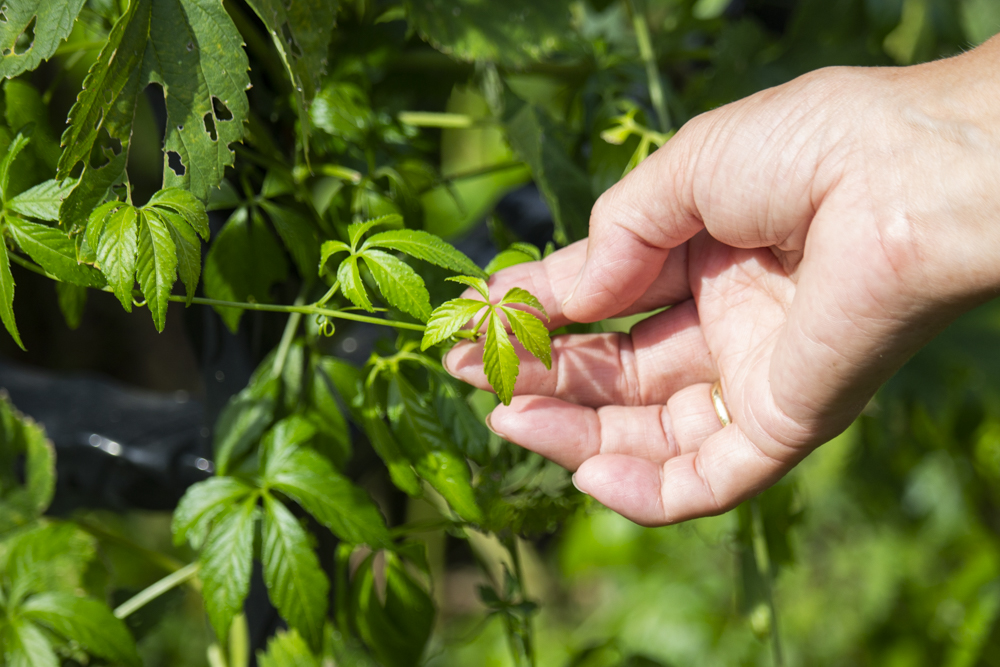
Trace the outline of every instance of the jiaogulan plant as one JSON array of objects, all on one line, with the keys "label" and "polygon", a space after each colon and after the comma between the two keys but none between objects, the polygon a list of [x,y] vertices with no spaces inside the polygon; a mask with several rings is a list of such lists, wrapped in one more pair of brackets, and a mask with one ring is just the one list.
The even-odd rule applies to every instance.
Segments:
[{"label": "jiaogulan plant", "polygon": [[[1000,29],[1000,8],[984,0],[0,0],[0,318],[16,345],[31,348],[14,318],[42,305],[24,301],[14,281],[49,279],[68,327],[76,328],[101,290],[163,331],[178,308],[210,308],[236,333],[251,312],[282,319],[282,332],[245,387],[230,399],[212,428],[214,474],[190,487],[171,514],[172,545],[138,537],[152,517],[46,516],[55,489],[55,453],[42,428],[0,399],[0,663],[14,666],[207,664],[216,667],[482,665],[1000,665],[1000,367],[973,353],[1000,341],[1000,314],[990,306],[963,320],[884,389],[856,425],[781,484],[728,515],[669,529],[643,530],[589,503],[561,468],[488,432],[482,420],[498,401],[510,402],[518,374],[517,346],[552,366],[545,310],[528,285],[493,294],[489,275],[584,238],[593,201],[698,113],[821,66],[906,64],[956,53]],[[542,237],[523,238],[493,210],[499,200],[531,183],[553,224]],[[441,356],[457,339],[485,337],[484,368],[495,395],[466,387],[443,371]],[[255,639],[243,610],[258,586],[281,618],[277,630]],[[371,356],[360,366],[336,355],[344,328],[361,326],[373,340]],[[482,266],[455,248],[472,230],[485,228],[498,253]],[[627,331],[635,318],[555,331]]]}]

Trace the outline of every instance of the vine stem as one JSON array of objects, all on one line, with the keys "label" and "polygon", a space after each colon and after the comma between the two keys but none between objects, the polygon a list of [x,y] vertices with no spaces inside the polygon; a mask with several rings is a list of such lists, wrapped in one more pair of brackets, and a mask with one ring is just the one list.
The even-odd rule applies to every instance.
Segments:
[{"label": "vine stem", "polygon": [[196,576],[200,569],[200,563],[194,562],[170,574],[154,583],[117,607],[113,612],[116,618],[123,619],[165,593],[182,584]]},{"label": "vine stem", "polygon": [[[289,316],[276,353],[272,368],[272,374],[277,377],[282,374],[289,351],[302,317],[302,313],[296,312],[292,312]],[[301,306],[304,302],[305,286],[296,299],[295,306]]]},{"label": "vine stem", "polygon": [[750,500],[752,537],[755,555],[761,577],[764,582],[771,623],[770,642],[775,667],[783,667],[784,663],[778,623],[778,616],[773,593],[773,573],[764,528],[763,518],[758,497]]},{"label": "vine stem", "polygon": [[640,56],[645,66],[651,103],[655,109],[661,132],[668,132],[671,126],[670,118],[660,77],[655,53],[653,49],[647,20],[644,13],[636,9],[635,0],[624,0],[627,11],[632,21]]}]

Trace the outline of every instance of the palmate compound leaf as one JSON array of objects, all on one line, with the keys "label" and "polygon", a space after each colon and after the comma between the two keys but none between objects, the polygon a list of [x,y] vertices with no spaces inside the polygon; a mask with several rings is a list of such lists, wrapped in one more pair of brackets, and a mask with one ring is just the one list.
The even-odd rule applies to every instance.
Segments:
[{"label": "palmate compound leaf", "polygon": [[409,265],[391,254],[371,248],[362,251],[358,256],[364,259],[366,265],[374,278],[385,300],[392,306],[422,321],[427,321],[431,314],[430,297],[423,280]]},{"label": "palmate compound leaf", "polygon": [[157,216],[165,223],[175,246],[177,261],[177,272],[185,288],[188,306],[195,295],[200,278],[202,261],[201,246],[198,235],[184,217],[172,211],[160,208],[146,207],[145,212],[146,217]]},{"label": "palmate compound leaf", "polygon": [[461,252],[435,235],[421,230],[400,229],[382,232],[373,235],[366,240],[362,247],[375,247],[399,251],[416,258],[458,273],[485,278],[487,274]]},{"label": "palmate compound leaf", "polygon": [[148,201],[144,208],[160,211],[172,211],[180,215],[203,240],[208,241],[210,234],[208,215],[204,204],[190,192],[176,187],[162,189],[155,193]]},{"label": "palmate compound leaf", "polygon": [[491,315],[487,324],[487,333],[483,356],[484,371],[491,386],[505,405],[510,404],[519,370],[519,360],[516,352],[508,337],[506,329],[502,321],[494,311]]},{"label": "palmate compound leaf", "polygon": [[234,617],[240,612],[249,589],[252,566],[255,527],[259,512],[256,506],[256,495],[224,511],[212,530],[200,555],[201,569],[199,575],[203,584],[202,592],[209,618],[219,638],[227,636]]},{"label": "palmate compound leaf", "polygon": [[329,584],[305,531],[288,509],[272,496],[265,494],[261,555],[264,571],[264,578],[270,599],[289,626],[298,630],[312,647],[319,648],[322,641],[322,631],[327,609]]},{"label": "palmate compound leaf", "polygon": [[18,613],[64,638],[78,644],[90,654],[111,661],[116,664],[141,665],[134,640],[123,622],[114,616],[105,603],[92,599],[78,596],[70,593],[47,592],[31,596],[20,608]]},{"label": "palmate compound leaf", "polygon": [[6,2],[2,4],[4,20],[0,22],[0,78],[12,78],[26,71],[35,69],[40,63],[53,55],[60,42],[70,34],[75,20],[86,0],[17,0]]},{"label": "palmate compound leaf", "polygon": [[490,306],[485,302],[472,299],[463,299],[459,298],[446,302],[434,310],[427,322],[424,334],[421,343],[421,350],[425,350],[432,346],[445,341],[460,330],[481,311]]},{"label": "palmate compound leaf", "polygon": [[177,267],[178,263],[176,246],[168,225],[159,215],[148,215],[141,211],[139,212],[138,259],[136,269],[136,277],[153,319],[157,331],[162,332],[164,327],[171,288],[176,280]]},{"label": "palmate compound leaf", "polygon": [[521,303],[529,306],[540,312],[544,316],[548,318],[547,312],[542,304],[536,297],[526,290],[518,287],[514,287],[507,292],[501,300],[500,304]]},{"label": "palmate compound leaf", "polygon": [[236,478],[224,476],[216,476],[193,485],[184,494],[173,513],[172,528],[174,543],[179,546],[188,540],[196,550],[201,547],[212,521],[221,513],[252,492],[253,488]]},{"label": "palmate compound leaf", "polygon": [[387,226],[400,227],[403,223],[403,219],[401,215],[395,214],[389,214],[358,223],[353,223],[348,226],[348,233],[349,239],[352,249],[357,250],[361,237],[373,228],[380,226]]},{"label": "palmate compound leaf", "polygon": [[551,342],[549,333],[542,321],[532,314],[509,307],[500,307],[507,317],[513,333],[518,340],[529,352],[542,361],[547,369],[551,369]]}]

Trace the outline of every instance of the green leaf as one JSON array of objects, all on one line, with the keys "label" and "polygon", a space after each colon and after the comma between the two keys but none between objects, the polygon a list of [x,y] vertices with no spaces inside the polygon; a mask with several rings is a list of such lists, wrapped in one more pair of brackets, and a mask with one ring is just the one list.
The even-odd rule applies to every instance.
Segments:
[{"label": "green leaf", "polygon": [[69,592],[78,591],[83,584],[84,574],[96,553],[96,540],[90,535],[71,523],[46,523],[38,522],[32,527],[17,532],[4,540],[0,555],[0,570],[11,584],[11,590],[20,590],[20,595],[53,590]]},{"label": "green leaf", "polygon": [[187,539],[196,550],[200,548],[207,534],[210,523],[221,513],[255,490],[240,479],[216,476],[195,484],[189,487],[173,512],[172,527],[174,544],[180,546]]},{"label": "green leaf", "polygon": [[0,78],[12,78],[26,71],[35,69],[40,63],[53,55],[60,42],[70,34],[75,20],[86,0],[18,0],[4,4],[4,20],[0,24]]},{"label": "green leaf", "polygon": [[25,78],[8,80],[3,84],[4,114],[8,128],[15,129],[32,124],[30,151],[33,155],[35,164],[33,169],[26,169],[23,175],[29,178],[22,181],[21,169],[12,174],[13,182],[25,184],[18,191],[27,190],[54,172],[61,152],[58,141],[48,122],[49,106],[42,94]]},{"label": "green leaf", "polygon": [[62,229],[27,221],[14,216],[8,216],[8,228],[20,248],[45,270],[60,280],[80,286],[101,288],[107,283],[101,273],[89,266],[78,261],[76,245]]},{"label": "green leaf", "polygon": [[[521,249],[513,246],[495,255],[484,269],[490,275],[511,266],[538,260],[538,258],[528,253]],[[518,245],[528,245],[526,244],[515,244]]]},{"label": "green leaf", "polygon": [[259,203],[266,212],[292,258],[302,278],[311,277],[319,261],[319,244],[318,231],[312,220],[294,209],[264,200]]},{"label": "green leaf", "polygon": [[388,253],[370,248],[363,251],[359,256],[363,257],[383,296],[390,305],[423,321],[427,320],[431,314],[430,297],[423,280],[407,263]]},{"label": "green leaf", "polygon": [[542,361],[547,369],[551,369],[551,347],[550,334],[542,321],[531,313],[507,307],[501,307],[509,322],[514,335],[529,352]]},{"label": "green leaf", "polygon": [[77,329],[80,325],[87,299],[88,292],[87,288],[65,282],[59,282],[55,284],[59,306],[68,327],[72,330]]},{"label": "green leaf", "polygon": [[257,657],[257,663],[259,667],[320,667],[320,663],[298,631],[294,628],[289,631],[281,631],[274,635],[268,642],[266,653],[258,650]]},{"label": "green leaf", "polygon": [[548,319],[547,313],[543,305],[536,297],[526,290],[518,287],[514,287],[509,290],[500,301],[500,305],[514,303],[519,303],[527,305],[537,310]]},{"label": "green leaf", "polygon": [[486,278],[486,273],[460,251],[434,234],[419,230],[402,229],[378,233],[368,238],[361,248],[374,246],[403,252],[413,257],[462,274]]},{"label": "green leaf", "polygon": [[377,226],[401,226],[403,222],[402,216],[395,214],[389,214],[359,223],[353,223],[348,226],[348,235],[352,249],[357,249],[360,238],[371,229]]},{"label": "green leaf", "polygon": [[0,318],[8,332],[21,349],[25,349],[16,325],[13,308],[13,304],[15,284],[10,268],[10,261],[5,243],[0,237]]},{"label": "green leaf", "polygon": [[364,430],[373,448],[386,465],[395,486],[411,496],[419,496],[422,491],[418,477],[412,468],[409,461],[404,455],[399,443],[383,419],[379,409],[377,401],[372,388],[365,390],[362,412]]},{"label": "green leaf", "polygon": [[482,278],[469,276],[453,276],[446,278],[446,280],[466,285],[474,288],[483,296],[484,300],[489,301],[489,289],[486,281]]},{"label": "green leaf", "polygon": [[13,164],[19,155],[29,143],[30,139],[26,130],[21,130],[13,139],[7,149],[6,153],[0,161],[0,200],[6,200],[9,187],[10,169]]},{"label": "green leaf", "polygon": [[507,90],[502,123],[511,146],[520,158],[530,166],[532,175],[553,215],[555,226],[555,242],[562,245],[587,237],[590,214],[594,201],[587,175],[573,160],[562,144],[557,139],[561,129],[547,114],[535,105],[522,101]]},{"label": "green leaf", "polygon": [[37,219],[55,222],[59,221],[59,210],[63,201],[75,186],[75,181],[69,180],[62,181],[48,180],[33,187],[26,191],[21,193],[6,203],[6,207],[11,211]]},{"label": "green leaf", "polygon": [[461,329],[484,308],[490,307],[488,303],[476,300],[459,298],[448,301],[434,310],[427,322],[426,328],[421,343],[421,350],[425,350],[432,346],[445,341]]},{"label": "green leaf", "polygon": [[272,377],[268,376],[257,383],[253,383],[231,399],[219,416],[215,426],[214,444],[213,449],[216,469],[219,475],[225,475],[229,470],[231,462],[237,460],[256,443],[274,418],[274,412],[278,398],[279,382]]},{"label": "green leaf", "polygon": [[341,241],[331,240],[323,243],[321,247],[321,255],[319,263],[319,274],[322,275],[326,264],[329,258],[341,252],[351,252],[351,247]]},{"label": "green leaf", "polygon": [[411,576],[402,560],[393,552],[384,552],[385,566],[381,579],[385,582],[384,604],[380,599],[374,554],[368,557],[358,569],[351,587],[356,621],[361,637],[381,663],[387,667],[415,667],[419,664],[434,624],[435,610],[434,603],[427,591]]},{"label": "green leaf", "polygon": [[190,192],[180,188],[173,187],[161,189],[150,198],[144,208],[165,209],[179,214],[203,240],[208,241],[210,234],[209,221],[206,210],[205,205]]},{"label": "green leaf", "polygon": [[59,667],[60,661],[56,655],[48,639],[42,631],[32,623],[22,618],[14,617],[10,622],[0,628],[0,648],[4,649],[5,666],[10,667]]},{"label": "green leaf", "polygon": [[115,212],[127,205],[118,201],[111,201],[103,204],[94,209],[89,215],[85,231],[85,239],[90,248],[95,251],[99,245],[104,228],[110,216]]},{"label": "green leaf", "polygon": [[303,408],[302,414],[316,427],[317,433],[312,446],[319,452],[331,460],[336,468],[344,468],[351,454],[351,438],[348,424],[335,397],[335,393],[325,373],[320,370],[320,362],[314,359],[307,389],[307,407]]},{"label": "green leaf", "polygon": [[355,305],[370,312],[375,312],[367,293],[360,274],[357,256],[353,255],[342,261],[338,268],[337,276],[343,294]]},{"label": "green leaf", "polygon": [[138,211],[134,207],[126,205],[111,214],[106,222],[96,249],[99,267],[119,300],[127,312],[131,312],[133,301],[132,289],[135,283],[135,271],[138,252]]},{"label": "green leaf", "polygon": [[[270,300],[269,293],[273,285],[288,279],[288,264],[277,239],[259,215],[250,216],[245,208],[239,208],[230,218],[210,246],[205,262],[204,273],[204,291],[209,298],[228,301],[251,301],[265,303]],[[238,328],[242,310],[226,307],[216,307],[217,311],[231,330],[235,332]]]},{"label": "green leaf", "polygon": [[58,162],[57,179],[64,180],[82,163],[83,167],[76,186],[62,204],[59,217],[65,227],[83,223],[91,212],[105,197],[110,187],[122,179],[127,163],[136,106],[142,86],[142,64],[150,28],[151,0],[134,0],[113,27],[106,43],[84,80],[82,89],[68,115],[68,126],[60,140],[64,150]]},{"label": "green leaf", "polygon": [[123,622],[115,617],[105,604],[96,600],[65,593],[49,592],[33,596],[20,608],[20,613],[31,620],[47,627],[59,635],[77,643],[92,655],[128,665],[141,665],[134,640]]},{"label": "green leaf", "polygon": [[441,424],[447,429],[452,440],[463,454],[481,465],[485,465],[489,458],[488,443],[491,435],[481,420],[474,414],[467,401],[450,377],[438,373],[438,383],[434,397],[436,410]]},{"label": "green leaf", "polygon": [[311,646],[318,649],[321,645],[323,625],[327,610],[329,583],[321,568],[304,529],[284,505],[269,495],[264,495],[264,524],[262,536],[262,560],[264,571],[264,578],[270,599],[289,626],[298,630]]},{"label": "green leaf", "polygon": [[470,62],[493,61],[517,67],[521,67],[543,58],[561,45],[570,33],[570,3],[565,0],[549,0],[545,2],[535,2],[531,0],[506,0],[502,2],[478,2],[474,0],[406,0],[407,14],[421,36],[439,50],[458,59]]},{"label": "green leaf", "polygon": [[342,540],[359,544],[364,543],[380,548],[388,548],[391,542],[383,517],[368,495],[335,470],[328,460],[309,448],[295,447],[279,469],[273,470],[264,478],[266,483],[290,497]]},{"label": "green leaf", "polygon": [[255,525],[259,512],[256,506],[256,497],[253,497],[225,511],[211,532],[200,557],[201,567],[199,575],[203,585],[202,594],[209,617],[218,637],[227,637],[234,617],[240,612],[249,589],[252,566]]},{"label": "green leaf", "polygon": [[277,422],[267,433],[262,440],[260,451],[259,472],[265,485],[277,471],[285,468],[289,457],[298,449],[299,445],[305,444],[312,440],[316,433],[315,428],[310,421],[298,415],[292,415]]},{"label": "green leaf", "polygon": [[484,351],[484,371],[491,386],[505,405],[509,405],[512,398],[515,384],[519,369],[519,360],[502,321],[494,311],[487,325],[487,336]]},{"label": "green leaf", "polygon": [[165,323],[170,293],[176,278],[178,262],[176,248],[168,225],[157,215],[150,215],[140,212],[137,271],[137,279],[158,332],[162,332]]},{"label": "green leaf", "polygon": [[[248,74],[249,65],[242,38],[222,4],[217,0],[157,0],[153,4],[145,66],[150,82],[162,84],[167,113],[163,168],[164,186],[184,188],[201,201],[206,201],[210,193],[222,180],[225,168],[233,164],[234,158],[229,145],[242,139],[249,109],[246,91],[250,86]],[[170,164],[171,153],[176,153],[181,164],[177,171]]]},{"label": "green leaf", "polygon": [[444,497],[455,512],[465,520],[478,523],[482,520],[482,513],[475,500],[469,468],[464,458],[458,454],[457,448],[444,429],[434,408],[402,374],[394,374],[390,381],[390,390],[398,395],[401,403],[398,421],[396,428],[399,439],[419,475],[426,480]]},{"label": "green leaf", "polygon": [[152,216],[159,217],[166,227],[174,244],[176,255],[178,275],[185,287],[187,298],[187,305],[190,305],[196,292],[201,273],[201,245],[198,235],[181,215],[165,209],[147,208],[145,214],[147,218]]}]

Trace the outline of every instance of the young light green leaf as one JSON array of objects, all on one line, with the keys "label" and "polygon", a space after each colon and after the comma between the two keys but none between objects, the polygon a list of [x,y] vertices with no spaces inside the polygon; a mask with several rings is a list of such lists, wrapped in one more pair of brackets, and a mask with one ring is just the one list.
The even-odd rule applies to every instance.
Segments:
[{"label": "young light green leaf", "polygon": [[8,209],[19,214],[46,221],[57,222],[59,218],[59,210],[63,201],[72,190],[76,182],[68,179],[64,181],[49,180],[39,184],[21,193],[6,203]]},{"label": "young light green leaf", "polygon": [[[517,243],[499,253],[489,262],[485,268],[485,272],[490,275],[508,267],[540,259],[538,255],[537,248],[528,244],[523,244]],[[534,255],[521,246],[527,246],[535,250]]]},{"label": "young light green leaf", "polygon": [[5,243],[0,238],[0,318],[8,332],[21,349],[25,349],[16,325],[13,309],[13,304],[15,284],[10,268],[10,261]]},{"label": "young light green leaf", "polygon": [[317,648],[321,645],[323,624],[327,611],[329,583],[321,568],[305,531],[288,509],[271,496],[265,495],[261,558],[264,570],[264,578],[270,599],[289,626],[300,631],[311,646]]},{"label": "young light green leaf", "polygon": [[96,249],[100,269],[119,300],[127,312],[131,312],[133,301],[132,291],[135,281],[135,269],[138,252],[138,220],[137,209],[126,205],[111,214],[105,223],[101,237]]},{"label": "young light green leaf", "polygon": [[322,275],[327,262],[331,257],[341,252],[351,252],[351,247],[341,241],[335,240],[324,241],[321,247],[321,254],[319,264],[319,274]]},{"label": "young light green leaf", "polygon": [[342,540],[358,544],[365,543],[377,548],[388,548],[391,542],[383,517],[368,495],[335,470],[328,460],[309,448],[298,446],[284,462],[281,468],[273,471],[265,478],[265,482],[294,500]]},{"label": "young light green leaf", "polygon": [[40,63],[53,55],[60,42],[70,34],[75,20],[86,0],[19,0],[4,4],[4,21],[0,22],[0,53],[4,54],[0,60],[0,79],[9,79],[36,68]]},{"label": "young light green leaf", "polygon": [[319,247],[318,232],[313,221],[301,213],[287,206],[280,206],[264,199],[259,203],[266,212],[303,278],[311,276],[319,260],[318,245]]},{"label": "young light green leaf", "polygon": [[176,248],[168,226],[160,216],[139,212],[139,220],[138,259],[136,269],[138,282],[147,303],[157,331],[162,332],[165,322],[170,293],[176,278],[176,271],[178,262]]},{"label": "young light green leaf", "polygon": [[397,227],[402,226],[403,222],[402,216],[395,214],[389,214],[362,222],[358,223],[353,223],[348,226],[348,234],[351,246],[355,251],[358,247],[358,243],[361,237],[371,229],[377,226],[383,226],[387,225]]},{"label": "young light green leaf", "polygon": [[383,296],[390,305],[413,316],[422,321],[426,321],[431,316],[431,310],[429,294],[423,281],[413,268],[395,256],[377,249],[370,248],[363,251],[359,256],[363,257]]},{"label": "young light green leaf", "polygon": [[529,306],[537,310],[548,319],[547,313],[544,307],[538,299],[528,291],[518,287],[514,287],[507,292],[501,300],[500,305],[514,303],[521,303]]},{"label": "young light green leaf", "polygon": [[359,269],[357,256],[352,255],[343,261],[338,268],[337,276],[341,286],[341,292],[357,306],[370,312],[374,312],[374,308],[371,303],[362,280]]},{"label": "young light green leaf", "polygon": [[30,140],[28,135],[25,130],[21,130],[14,138],[11,142],[4,156],[0,162],[0,201],[6,201],[9,185],[10,169],[20,153],[28,144]]},{"label": "young light green leaf", "polygon": [[491,316],[487,325],[487,335],[483,357],[485,373],[490,384],[504,405],[509,405],[512,398],[515,384],[519,369],[519,360],[502,321],[495,313]]},{"label": "young light green leaf", "polygon": [[226,637],[234,617],[241,610],[249,588],[252,567],[255,526],[258,515],[255,497],[225,511],[211,532],[200,557],[201,567],[199,575],[203,585],[202,592],[209,618],[218,637]]},{"label": "young light green leaf", "polygon": [[210,478],[189,487],[173,512],[172,527],[174,543],[179,546],[186,540],[190,542],[193,548],[199,549],[203,543],[211,521],[221,513],[251,493],[254,489],[239,479],[224,476]]},{"label": "young light green leaf", "polygon": [[121,180],[126,168],[136,106],[142,86],[142,64],[150,28],[151,0],[133,0],[113,27],[107,41],[83,82],[83,88],[69,113],[68,124],[61,141],[64,150],[59,160],[56,178],[63,181],[82,162],[83,168],[75,187],[62,204],[59,217],[67,227],[82,223],[105,197],[110,187]]},{"label": "young light green leaf", "polygon": [[96,539],[71,523],[39,523],[7,535],[4,542],[4,549],[0,556],[0,569],[11,586],[25,593],[48,591],[76,592],[82,587],[85,572],[96,553]]},{"label": "young light green leaf", "polygon": [[425,350],[430,347],[446,340],[461,329],[484,308],[489,306],[486,302],[470,299],[459,299],[449,300],[434,310],[428,320],[421,343],[421,350]]},{"label": "young light green leaf", "polygon": [[4,648],[4,655],[7,667],[59,667],[60,661],[56,655],[47,637],[38,627],[29,621],[15,616],[10,622],[0,627],[0,647]]},{"label": "young light green leaf", "polygon": [[62,281],[82,286],[100,288],[106,284],[104,277],[97,271],[91,267],[78,261],[76,247],[74,243],[64,231],[58,228],[27,221],[14,216],[8,216],[8,228],[21,249],[46,271]]},{"label": "young light green leaf", "polygon": [[259,667],[320,667],[320,663],[298,631],[294,629],[287,631],[280,631],[269,640],[266,653],[258,651],[257,659]]},{"label": "young light green leaf", "polygon": [[151,208],[171,210],[180,215],[203,240],[208,241],[210,234],[209,222],[205,205],[189,191],[177,187],[162,189],[155,193],[148,201],[145,208]]},{"label": "young light green leaf", "polygon": [[94,252],[98,248],[103,231],[109,217],[116,211],[127,205],[118,201],[109,201],[97,207],[89,214],[85,232],[85,238],[87,243]]},{"label": "young light green leaf", "polygon": [[486,281],[482,278],[469,276],[453,276],[446,278],[446,280],[466,285],[472,287],[482,295],[485,301],[489,302],[489,289]]},{"label": "young light green leaf", "polygon": [[[167,115],[163,154],[164,186],[188,189],[194,197],[204,202],[223,178],[224,170],[235,161],[229,145],[243,138],[249,107],[246,91],[250,86],[248,74],[249,64],[241,36],[222,3],[217,0],[157,0],[153,2],[145,69],[150,72],[149,81],[163,85]],[[179,163],[171,164],[171,153]],[[191,224],[199,232],[201,227]]]},{"label": "young light green leaf", "polygon": [[109,608],[102,602],[68,593],[47,592],[30,597],[18,612],[32,621],[47,627],[59,635],[78,644],[90,654],[119,664],[140,665],[141,661],[137,652],[134,640],[123,622],[114,616]]},{"label": "young light green leaf", "polygon": [[435,235],[421,230],[400,229],[381,232],[368,238],[362,247],[378,247],[403,252],[413,257],[462,274],[486,278],[487,274],[461,252]]},{"label": "young light green leaf", "polygon": [[551,369],[551,344],[550,335],[543,322],[531,313],[508,307],[501,307],[509,322],[514,335],[529,352],[542,361],[547,369]]},{"label": "young light green leaf", "polygon": [[201,244],[197,234],[182,216],[170,210],[158,208],[147,208],[145,212],[146,217],[157,216],[165,223],[175,247],[177,259],[177,272],[185,288],[188,306],[195,295],[201,272]]}]

